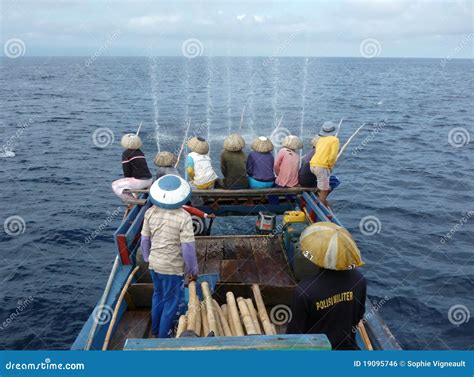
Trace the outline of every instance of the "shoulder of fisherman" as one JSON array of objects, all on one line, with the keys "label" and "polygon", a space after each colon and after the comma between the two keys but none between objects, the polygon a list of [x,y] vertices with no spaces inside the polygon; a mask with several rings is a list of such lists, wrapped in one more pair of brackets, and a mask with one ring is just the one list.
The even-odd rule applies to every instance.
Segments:
[{"label": "shoulder of fisherman", "polygon": [[316,150],[310,162],[310,165],[323,168],[332,169],[336,162],[337,156],[339,149],[340,142],[338,136],[324,136],[319,138],[316,145]]}]

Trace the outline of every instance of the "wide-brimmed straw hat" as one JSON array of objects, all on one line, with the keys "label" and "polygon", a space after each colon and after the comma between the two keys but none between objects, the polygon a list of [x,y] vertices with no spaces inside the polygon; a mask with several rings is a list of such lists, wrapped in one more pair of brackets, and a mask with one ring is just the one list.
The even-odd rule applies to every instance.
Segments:
[{"label": "wide-brimmed straw hat", "polygon": [[302,149],[303,147],[303,143],[299,137],[295,135],[289,135],[285,137],[282,142],[282,146],[293,150]]},{"label": "wide-brimmed straw hat", "polygon": [[140,149],[142,145],[142,141],[140,137],[137,135],[133,133],[129,133],[122,136],[121,143],[122,147],[126,149]]},{"label": "wide-brimmed straw hat", "polygon": [[169,174],[161,177],[156,181],[153,184],[150,189],[150,200],[155,206],[166,209],[175,209],[179,208],[188,202],[191,198],[191,188],[188,182],[176,175]]},{"label": "wide-brimmed straw hat", "polygon": [[241,150],[245,147],[245,140],[238,134],[231,134],[225,138],[223,146],[225,150],[232,152],[242,151]]},{"label": "wide-brimmed straw hat", "polygon": [[176,155],[172,153],[167,151],[162,151],[164,152],[160,152],[155,156],[154,163],[155,165],[159,167],[168,167],[175,166],[177,159]]},{"label": "wide-brimmed straw hat", "polygon": [[255,138],[251,146],[254,151],[262,153],[266,153],[272,151],[274,147],[272,142],[269,138],[262,136]]},{"label": "wide-brimmed straw hat", "polygon": [[306,228],[301,235],[300,239],[301,249],[304,256],[317,266],[327,269],[336,270],[346,270],[352,267],[358,267],[363,265],[360,252],[356,244],[347,230],[340,226],[330,222],[317,222]]},{"label": "wide-brimmed straw hat", "polygon": [[337,132],[337,127],[333,122],[327,121],[323,123],[319,132],[319,136],[332,136],[336,134]]},{"label": "wide-brimmed straw hat", "polygon": [[200,137],[194,137],[189,140],[187,144],[188,148],[193,152],[195,152],[201,154],[207,154],[209,151],[209,145],[207,141],[204,138]]}]

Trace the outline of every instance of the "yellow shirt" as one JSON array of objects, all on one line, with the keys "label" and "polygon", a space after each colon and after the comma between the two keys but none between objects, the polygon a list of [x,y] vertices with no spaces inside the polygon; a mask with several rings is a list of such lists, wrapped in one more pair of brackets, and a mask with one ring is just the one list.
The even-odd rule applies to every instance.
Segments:
[{"label": "yellow shirt", "polygon": [[313,166],[331,169],[334,167],[339,149],[339,139],[335,136],[323,136],[325,137],[320,137],[316,145],[316,150],[314,155],[310,161],[310,166],[315,167]]}]

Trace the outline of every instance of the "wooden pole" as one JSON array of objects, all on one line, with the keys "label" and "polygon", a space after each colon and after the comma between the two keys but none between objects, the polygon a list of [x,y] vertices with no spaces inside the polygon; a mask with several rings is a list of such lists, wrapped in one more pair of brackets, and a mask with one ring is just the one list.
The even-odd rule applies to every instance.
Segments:
[{"label": "wooden pole", "polygon": [[253,284],[252,289],[254,296],[256,304],[258,310],[258,314],[263,327],[264,331],[266,335],[275,335],[275,334],[271,325],[271,322],[268,316],[261,294],[258,284]]},{"label": "wooden pole", "polygon": [[233,329],[235,332],[234,336],[244,336],[244,333],[242,325],[240,321],[240,318],[236,303],[235,298],[232,292],[227,292],[226,297],[228,310],[231,316],[232,323],[233,325]]},{"label": "wooden pole", "polygon": [[187,330],[193,331],[199,334],[199,329],[196,328],[196,318],[199,310],[197,301],[199,301],[196,294],[196,281],[191,281],[188,285],[189,296],[188,307],[189,314],[187,324]]},{"label": "wooden pole", "polygon": [[176,338],[179,338],[182,333],[186,330],[187,326],[187,319],[186,315],[181,315],[179,318],[178,325],[176,333]]},{"label": "wooden pole", "polygon": [[195,330],[194,330],[197,335],[200,336],[201,332],[202,324],[202,316],[200,308],[200,303],[198,298],[197,297],[196,308],[197,306],[196,317],[195,326]]},{"label": "wooden pole", "polygon": [[227,336],[232,336],[232,332],[230,328],[226,317],[224,313],[219,305],[216,300],[213,300],[215,307],[219,317],[222,329],[222,335]]},{"label": "wooden pole", "polygon": [[373,346],[372,345],[369,337],[364,324],[363,321],[360,321],[358,325],[359,331],[362,339],[368,351],[372,351],[373,350]]},{"label": "wooden pole", "polygon": [[213,299],[213,307],[215,314],[216,320],[219,336],[224,336],[224,332],[220,316],[218,311],[217,308],[218,307],[220,308],[218,304]]},{"label": "wooden pole", "polygon": [[202,315],[201,314],[202,322],[202,331],[201,333],[203,337],[207,337],[210,331],[209,330],[209,326],[207,312],[206,305],[204,301],[201,303],[201,307],[200,307]]},{"label": "wooden pole", "polygon": [[255,308],[251,299],[249,298],[248,298],[245,300],[254,324],[254,326],[258,334],[262,334],[262,330],[259,323],[258,318],[257,312]]},{"label": "wooden pole", "polygon": [[202,282],[201,285],[204,298],[205,298],[207,313],[209,328],[209,330],[214,332],[215,336],[219,336],[218,326],[217,321],[215,309],[213,305],[213,302],[208,283],[206,282]]},{"label": "wooden pole", "polygon": [[102,349],[103,351],[107,350],[108,345],[110,340],[111,334],[115,324],[118,314],[120,308],[124,297],[129,287],[134,276],[139,269],[139,266],[136,266],[133,271],[129,275],[127,280],[121,291],[120,295],[115,306],[111,320],[108,327],[105,339],[103,345]]},{"label": "wooden pole", "polygon": [[242,315],[242,321],[244,325],[247,335],[257,335],[257,332],[253,323],[253,321],[248,308],[246,302],[242,297],[237,297],[237,301],[240,311]]}]

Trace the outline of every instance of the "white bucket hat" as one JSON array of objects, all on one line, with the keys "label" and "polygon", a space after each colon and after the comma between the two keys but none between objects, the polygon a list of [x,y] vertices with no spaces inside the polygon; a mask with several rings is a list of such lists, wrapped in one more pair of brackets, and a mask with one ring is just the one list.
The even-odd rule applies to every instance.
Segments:
[{"label": "white bucket hat", "polygon": [[178,176],[170,174],[161,177],[156,181],[153,184],[150,189],[150,199],[152,203],[158,207],[165,209],[175,209],[179,208],[188,202],[191,198],[191,187],[185,180]]}]

